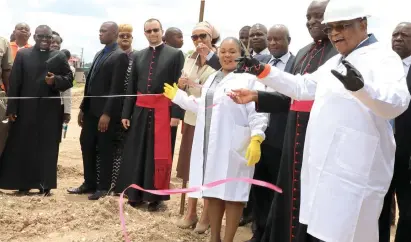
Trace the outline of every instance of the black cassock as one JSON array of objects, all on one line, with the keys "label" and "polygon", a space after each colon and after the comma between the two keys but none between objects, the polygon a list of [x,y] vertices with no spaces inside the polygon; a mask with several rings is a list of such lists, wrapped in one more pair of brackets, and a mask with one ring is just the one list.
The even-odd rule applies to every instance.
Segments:
[{"label": "black cassock", "polygon": [[[154,153],[155,109],[136,106],[136,98],[131,98],[127,97],[124,103],[122,119],[131,119],[131,124],[126,137],[122,162],[116,188],[116,192],[122,192],[125,188],[131,184],[136,184],[146,189],[157,189],[154,185],[155,168]],[[164,83],[168,83],[172,85],[178,81],[184,64],[184,56],[182,52],[167,45],[163,44],[154,48],[150,47],[140,51],[136,55],[133,62],[132,71],[127,90],[127,95],[138,94],[162,94],[164,91]],[[159,196],[141,192],[130,188],[126,194],[130,201],[139,201],[152,202],[164,200],[169,200],[169,196]],[[170,108],[171,112],[171,117],[179,117],[182,110],[177,106],[173,104]],[[171,157],[171,138],[169,151]],[[170,120],[167,121],[169,126]]]},{"label": "black cassock", "polygon": [[[17,114],[15,123],[9,122],[10,128],[5,148],[0,160],[0,188],[13,190],[22,189],[53,189],[57,187],[57,165],[59,146],[62,130],[61,98],[47,99],[35,98],[37,99],[9,99],[7,107],[7,114]],[[18,50],[13,66],[10,79],[9,97],[59,97],[61,92],[73,87],[73,76],[68,63],[63,53],[59,51],[42,51],[36,47]],[[46,84],[45,78],[48,71],[45,62],[59,54],[54,63],[53,71],[55,75],[55,83],[52,87]]]},{"label": "black cassock", "polygon": [[[304,102],[293,100],[291,106],[288,116],[284,140],[283,150],[278,178],[277,185],[283,189],[283,194],[276,193],[273,200],[264,235],[262,241],[267,242],[309,242],[311,238],[307,233],[307,226],[299,223],[300,195],[300,175],[302,164],[303,153],[306,130],[313,101],[304,101]],[[310,44],[302,49],[297,54],[295,63],[292,69],[292,74],[300,74],[313,73],[323,64],[337,53],[330,41],[327,39],[320,42]]]}]

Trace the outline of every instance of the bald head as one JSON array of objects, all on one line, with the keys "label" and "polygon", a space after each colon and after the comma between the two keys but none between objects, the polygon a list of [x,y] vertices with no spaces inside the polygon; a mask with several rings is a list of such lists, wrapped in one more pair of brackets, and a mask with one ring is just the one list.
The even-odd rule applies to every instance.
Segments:
[{"label": "bald head", "polygon": [[258,30],[264,32],[266,35],[267,33],[267,29],[265,25],[257,23],[258,24],[253,25],[250,29],[250,32],[254,30]]},{"label": "bald head", "polygon": [[323,30],[326,26],[322,22],[324,19],[324,13],[329,2],[329,0],[316,0],[312,1],[307,10],[306,16],[307,20],[306,25],[309,32],[314,41],[317,41],[322,40],[327,38],[327,36],[323,31]]},{"label": "bald head", "polygon": [[254,51],[257,53],[259,53],[265,49],[267,48],[267,31],[268,33],[266,26],[258,23],[251,27],[249,34],[250,41]]},{"label": "bald head", "polygon": [[106,21],[108,22],[104,22],[100,28],[100,40],[101,44],[103,44],[107,45],[112,44],[117,41],[119,30],[118,24],[112,21]]},{"label": "bald head", "polygon": [[39,25],[35,30],[34,41],[35,39],[36,45],[37,47],[42,50],[49,50],[50,48],[51,43],[52,39],[52,32],[51,28],[47,25]]},{"label": "bald head", "polygon": [[112,21],[106,21],[108,22],[104,22],[103,25],[105,25],[107,27],[108,31],[113,31],[111,32],[118,33],[119,31],[119,27],[117,23]]},{"label": "bald head", "polygon": [[15,27],[14,31],[13,32],[15,40],[17,45],[21,47],[27,44],[29,39],[31,35],[31,33],[29,25],[25,23],[18,23]]},{"label": "bald head", "polygon": [[164,42],[168,45],[178,49],[182,47],[184,43],[183,40],[183,35],[182,31],[178,28],[174,27],[171,27],[167,29],[164,36]]},{"label": "bald head", "polygon": [[288,53],[288,49],[291,39],[290,37],[288,28],[284,25],[280,24],[278,24],[271,27],[268,32],[267,37],[268,44],[268,48],[271,54],[276,58],[280,58],[284,55]]},{"label": "bald head", "polygon": [[395,52],[403,59],[407,58],[407,57],[411,56],[411,23],[409,22],[403,22],[399,24],[398,24],[396,28],[394,30],[392,36],[392,47]]},{"label": "bald head", "polygon": [[288,29],[285,25],[281,24],[277,24],[273,26],[268,30],[268,35],[271,32],[279,32],[285,35],[287,37],[285,38],[290,38],[289,30]]}]

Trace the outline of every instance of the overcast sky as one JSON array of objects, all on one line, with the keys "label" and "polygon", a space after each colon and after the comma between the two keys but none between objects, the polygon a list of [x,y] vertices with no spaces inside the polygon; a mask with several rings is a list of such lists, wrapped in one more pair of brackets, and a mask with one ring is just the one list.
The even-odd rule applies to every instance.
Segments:
[{"label": "overcast sky", "polygon": [[[47,24],[54,30],[60,33],[64,40],[63,47],[68,49],[75,54],[79,54],[84,47],[84,55],[86,62],[91,61],[95,53],[102,48],[98,38],[98,31],[102,22],[110,20],[119,23],[131,23],[134,27],[134,47],[138,49],[146,48],[147,44],[143,30],[143,22],[149,18],[154,17],[161,20],[165,29],[169,27],[178,27],[183,30],[185,42],[182,51],[189,51],[194,47],[190,38],[192,29],[198,20],[200,0],[0,0],[0,36],[8,38],[12,32],[16,23],[21,22],[27,22],[31,27],[33,33],[35,27],[41,24]],[[305,26],[305,16],[310,0],[261,0],[257,1],[243,0],[206,0],[205,15],[204,19],[211,22],[220,30],[222,37],[237,36],[240,28],[245,25],[252,25],[258,22],[269,27],[275,24],[284,24],[289,27],[292,40],[290,50],[295,53],[302,47],[309,43],[311,39]],[[376,0],[360,0],[367,6],[374,17],[370,19],[370,32],[375,33],[378,39],[383,42],[389,44],[392,31],[398,22],[405,21],[411,21],[411,0],[392,0],[388,1]],[[330,0],[334,1],[345,1],[343,0]],[[33,43],[32,37],[29,42]]]}]

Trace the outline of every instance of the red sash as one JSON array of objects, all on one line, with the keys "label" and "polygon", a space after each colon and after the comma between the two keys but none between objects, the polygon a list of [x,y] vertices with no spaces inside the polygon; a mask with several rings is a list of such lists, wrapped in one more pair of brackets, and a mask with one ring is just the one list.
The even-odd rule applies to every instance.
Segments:
[{"label": "red sash", "polygon": [[291,105],[290,110],[294,111],[303,112],[310,112],[313,105],[314,101],[302,101],[292,100],[292,104]]},{"label": "red sash", "polygon": [[154,109],[154,162],[155,166],[154,183],[154,187],[157,189],[169,189],[171,174],[172,167],[171,146],[170,113],[169,107],[171,106],[171,101],[162,94],[157,95],[141,96],[137,97],[136,106],[145,108],[149,108]]}]

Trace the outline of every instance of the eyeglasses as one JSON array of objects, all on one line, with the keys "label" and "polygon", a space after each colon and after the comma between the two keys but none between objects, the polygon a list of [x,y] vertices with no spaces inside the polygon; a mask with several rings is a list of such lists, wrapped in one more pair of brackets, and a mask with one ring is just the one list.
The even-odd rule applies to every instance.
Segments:
[{"label": "eyeglasses", "polygon": [[52,39],[52,35],[44,35],[40,34],[35,36],[39,39],[43,39],[50,40]]},{"label": "eyeglasses", "polygon": [[332,25],[326,25],[328,26],[324,28],[323,31],[325,34],[330,35],[332,32],[334,30],[338,32],[341,32],[351,27],[355,24],[363,21],[367,19],[365,18],[359,18],[350,23],[343,23]]},{"label": "eyeglasses", "polygon": [[119,37],[121,39],[128,39],[132,38],[132,35],[130,34],[120,34]]},{"label": "eyeglasses", "polygon": [[158,28],[153,28],[155,29],[151,29],[145,30],[145,33],[149,34],[153,33],[151,32],[157,33],[161,30]]},{"label": "eyeglasses", "polygon": [[197,41],[199,38],[203,40],[207,38],[208,35],[205,33],[197,35],[192,35],[191,38],[193,41]]}]

